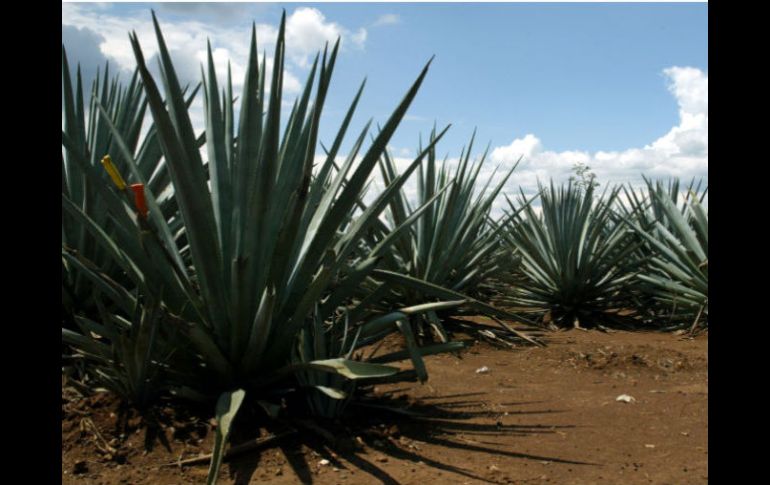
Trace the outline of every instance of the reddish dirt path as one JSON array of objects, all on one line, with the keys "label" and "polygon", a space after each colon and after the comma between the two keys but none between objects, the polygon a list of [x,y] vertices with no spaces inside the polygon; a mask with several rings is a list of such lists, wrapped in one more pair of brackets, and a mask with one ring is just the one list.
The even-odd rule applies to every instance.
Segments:
[{"label": "reddish dirt path", "polygon": [[[606,333],[573,331],[549,335],[549,347],[500,350],[479,343],[463,353],[462,359],[447,354],[426,358],[431,380],[425,385],[416,384],[384,386],[377,391],[390,393],[412,409],[431,414],[424,420],[389,419],[384,415],[371,417],[372,430],[357,432],[360,440],[355,451],[331,450],[315,439],[287,438],[224,467],[220,483],[227,484],[421,484],[432,481],[454,484],[604,484],[704,484],[708,482],[708,408],[707,335],[689,341],[670,334],[635,332]],[[120,483],[166,485],[205,482],[206,465],[181,469],[174,467],[157,468],[158,464],[174,461],[186,450],[190,456],[211,450],[211,432],[198,444],[193,433],[175,439],[169,430],[170,452],[160,445],[144,456],[139,433],[121,445],[127,454],[125,465],[101,459],[87,435],[77,429],[80,417],[70,414],[63,422],[63,484],[107,484]],[[112,438],[107,410],[83,408],[102,429],[105,440]],[[615,401],[620,394],[632,395],[636,402],[624,403]],[[77,461],[85,461],[86,471],[73,475]],[[475,372],[484,365],[490,370],[484,374]]]}]

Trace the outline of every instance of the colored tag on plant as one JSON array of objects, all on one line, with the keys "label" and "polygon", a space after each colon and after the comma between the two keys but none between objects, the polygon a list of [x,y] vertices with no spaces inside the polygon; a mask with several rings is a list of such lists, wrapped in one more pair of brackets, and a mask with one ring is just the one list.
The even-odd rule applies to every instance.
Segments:
[{"label": "colored tag on plant", "polygon": [[102,158],[101,162],[108,173],[110,177],[119,190],[126,190],[126,184],[122,177],[114,165],[109,155],[106,155]]},{"label": "colored tag on plant", "polygon": [[135,206],[139,213],[143,218],[147,217],[148,210],[145,197],[144,188],[144,184],[133,184],[130,186],[134,194],[135,202]]}]

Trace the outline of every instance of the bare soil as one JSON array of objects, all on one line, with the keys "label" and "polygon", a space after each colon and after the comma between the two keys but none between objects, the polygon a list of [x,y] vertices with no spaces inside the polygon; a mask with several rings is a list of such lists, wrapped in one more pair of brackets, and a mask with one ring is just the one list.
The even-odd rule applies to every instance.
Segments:
[{"label": "bare soil", "polygon": [[[279,439],[223,465],[219,484],[423,484],[435,480],[451,484],[702,484],[708,483],[708,334],[690,339],[668,333],[619,331],[612,333],[574,330],[547,335],[548,347],[495,348],[479,342],[458,356],[446,354],[426,357],[430,378],[428,383],[379,386],[376,392],[401,409],[422,414],[421,419],[382,412],[360,411],[346,425],[328,423],[335,445],[305,430]],[[77,400],[64,393],[62,403],[62,480],[64,484],[145,484],[159,485],[205,483],[207,463],[187,467],[161,466],[211,451],[213,434],[208,420],[170,408],[159,410],[161,429],[152,432],[130,413],[121,423],[117,400],[105,394]],[[620,395],[632,396],[631,403],[616,400]],[[266,435],[283,431],[278,427],[261,432]],[[151,451],[145,450],[145,441],[154,444]]]}]

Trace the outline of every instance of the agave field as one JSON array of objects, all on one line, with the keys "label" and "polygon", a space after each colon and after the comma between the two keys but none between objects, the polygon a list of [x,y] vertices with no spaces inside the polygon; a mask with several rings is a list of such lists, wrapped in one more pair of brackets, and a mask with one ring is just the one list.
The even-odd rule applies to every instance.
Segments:
[{"label": "agave field", "polygon": [[[517,179],[515,159],[493,180],[479,177],[487,156],[472,158],[473,137],[452,168],[439,157],[446,126],[428,133],[410,164],[399,169],[387,147],[430,71],[429,60],[380,129],[351,124],[365,86],[350,94],[350,104],[333,140],[319,140],[325,100],[330,89],[340,44],[327,46],[318,54],[288,119],[281,119],[285,45],[285,18],[278,32],[270,79],[253,30],[242,94],[234,97],[231,73],[216,72],[210,48],[199,86],[181,86],[158,21],[153,16],[160,68],[152,75],[136,33],[130,36],[137,69],[127,84],[103,70],[89,87],[62,48],[62,369],[64,386],[83,398],[107,391],[150,428],[163,403],[210,413],[216,424],[201,483],[213,484],[225,477],[223,462],[238,445],[230,437],[255,435],[250,423],[280,423],[288,428],[327,437],[334,426],[348,423],[353,410],[388,408],[375,387],[430,382],[432,358],[451,363],[479,341],[500,343],[504,353],[531,346],[546,346],[556,330],[677,330],[695,335],[708,329],[708,232],[707,189],[697,184],[647,179],[645,190],[627,184],[599,189],[574,183],[544,183],[535,197],[505,192]],[[195,99],[203,99],[205,130],[196,134],[189,111]],[[506,204],[502,216],[493,217],[495,202]],[[417,187],[417,197],[408,196],[407,183]],[[339,151],[347,139],[353,144],[346,154]]]}]

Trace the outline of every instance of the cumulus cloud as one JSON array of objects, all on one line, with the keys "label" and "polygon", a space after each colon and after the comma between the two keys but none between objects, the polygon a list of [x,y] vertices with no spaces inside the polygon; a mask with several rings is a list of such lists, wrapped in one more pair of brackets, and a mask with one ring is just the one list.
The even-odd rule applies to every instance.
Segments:
[{"label": "cumulus cloud", "polygon": [[642,184],[642,175],[654,178],[678,177],[684,181],[701,178],[707,182],[708,172],[708,75],[699,69],[688,67],[671,67],[662,71],[668,82],[668,88],[679,106],[679,123],[657,139],[642,147],[635,147],[620,151],[597,151],[593,153],[582,151],[550,151],[536,135],[530,134],[515,139],[508,145],[496,147],[489,156],[492,161],[508,167],[522,156],[519,167],[506,186],[505,193],[516,194],[520,185],[527,194],[536,192],[538,180],[545,183],[552,178],[557,183],[566,181],[572,173],[573,166],[579,162],[589,165],[601,184],[625,183]]},{"label": "cumulus cloud", "polygon": [[66,25],[62,25],[62,43],[65,47],[68,61],[73,74],[80,64],[83,85],[87,88],[95,77],[97,70],[103,71],[107,62],[109,61],[113,70],[119,69],[119,63],[113,58],[108,57],[99,48],[100,44],[104,42],[105,38],[95,31],[86,27],[79,28],[74,26]]},{"label": "cumulus cloud", "polygon": [[493,150],[491,154],[492,159],[501,161],[518,159],[520,157],[525,157],[530,158],[534,155],[539,154],[542,150],[542,144],[540,140],[532,134],[527,134],[522,138],[514,140],[510,145],[498,147]]},{"label": "cumulus cloud", "polygon": [[[112,59],[123,69],[133,70],[135,61],[127,33],[135,30],[150,66],[157,64],[152,58],[157,55],[158,50],[149,12],[139,21],[135,15],[119,15],[83,4],[64,3],[62,9],[63,43],[73,45],[67,49],[80,51],[88,43],[89,50],[83,51],[89,61],[98,60],[98,55]],[[200,64],[206,60],[206,41],[211,39],[217,71],[224,76],[228,59],[232,62],[234,91],[240,91],[248,55],[250,25],[243,23],[227,25],[215,22],[202,23],[189,17],[164,19],[161,14],[159,21],[180,78],[187,82],[197,82],[200,78]],[[327,19],[317,8],[296,8],[287,18],[286,29],[287,53],[287,69],[284,75],[284,93],[297,95],[302,87],[296,69],[307,69],[314,55],[328,42],[332,44],[340,36],[344,47],[360,49],[364,47],[367,35],[365,28],[353,31]],[[268,76],[272,69],[272,55],[277,34],[277,25],[261,23],[256,25],[259,50],[267,52]],[[243,12],[239,6],[222,9],[222,19],[232,19],[234,12]],[[173,6],[166,11],[177,12],[177,8]],[[211,4],[201,9],[216,9]],[[80,31],[80,36],[72,34]]]},{"label": "cumulus cloud", "polygon": [[89,66],[95,66],[102,65],[107,59],[105,55],[99,50],[99,45],[104,41],[104,37],[89,28],[79,28],[67,25],[62,25],[62,43],[70,49],[70,56],[74,55],[69,61],[74,64],[80,63]]},{"label": "cumulus cloud", "polygon": [[352,32],[336,23],[328,21],[320,10],[308,7],[303,7],[297,9],[287,17],[286,26],[286,33],[287,51],[290,57],[298,64],[302,66],[307,66],[312,58],[327,41],[331,47],[338,38],[342,38],[342,44],[350,44],[355,48],[363,48],[367,35],[365,28],[360,28],[356,32]]},{"label": "cumulus cloud", "polygon": [[[211,42],[213,59],[220,83],[225,82],[229,62],[231,67],[234,95],[240,98],[247,65],[252,24],[250,15],[261,10],[259,6],[240,4],[186,4],[182,5],[162,4],[159,9],[159,21],[181,85],[195,86],[201,79],[201,65],[207,63],[207,40]],[[110,60],[111,69],[129,74],[135,69],[135,58],[127,34],[135,30],[152,75],[159,81],[158,50],[149,7],[118,15],[109,5],[63,3],[62,8],[62,42],[65,46],[73,71],[78,60],[83,67],[84,77],[88,87],[99,65],[102,70],[106,60]],[[303,79],[313,57],[328,41],[331,45],[338,37],[342,37],[342,48],[363,49],[367,32],[363,28],[353,31],[327,19],[319,10],[312,8],[298,8],[286,18],[287,55],[283,81],[284,104],[283,109],[286,114],[293,104],[287,100],[301,92]],[[265,52],[267,80],[271,79],[274,63],[273,56],[278,30],[277,24],[257,23],[256,28],[260,62]],[[204,128],[202,98],[198,96],[191,107],[190,116],[196,131],[201,132]],[[269,80],[265,89],[270,90]],[[205,17],[205,23],[198,20]]]}]

